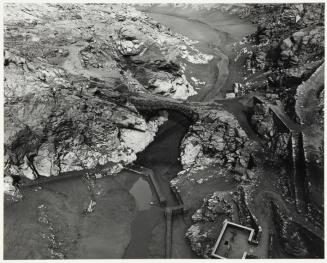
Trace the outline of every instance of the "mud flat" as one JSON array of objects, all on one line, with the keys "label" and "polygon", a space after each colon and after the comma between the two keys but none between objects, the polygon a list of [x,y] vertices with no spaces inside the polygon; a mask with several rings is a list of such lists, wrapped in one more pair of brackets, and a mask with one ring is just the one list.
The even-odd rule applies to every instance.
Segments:
[{"label": "mud flat", "polygon": [[[4,259],[23,259],[76,258],[80,259],[87,258],[121,258],[131,238],[130,226],[138,209],[135,200],[130,192],[138,178],[134,173],[123,171],[116,177],[107,177],[96,181],[92,194],[85,181],[77,177],[50,183],[45,185],[26,188],[23,192],[24,199],[16,203],[4,202],[4,237],[6,241],[4,245]],[[83,213],[89,207],[91,199],[95,197],[96,204],[92,213]]]}]

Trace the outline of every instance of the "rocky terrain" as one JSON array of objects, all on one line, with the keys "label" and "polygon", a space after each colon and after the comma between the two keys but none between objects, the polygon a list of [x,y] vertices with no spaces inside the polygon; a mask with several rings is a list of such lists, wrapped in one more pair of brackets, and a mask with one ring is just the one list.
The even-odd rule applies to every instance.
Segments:
[{"label": "rocky terrain", "polygon": [[[225,219],[243,223],[238,216],[246,203],[240,203],[237,198],[231,202],[235,185],[240,184],[246,186],[245,195],[253,218],[258,217],[260,224],[256,223],[258,231],[263,236],[254,254],[260,257],[320,257],[318,252],[301,236],[306,232],[322,250],[323,228],[320,220],[323,209],[322,171],[323,141],[323,74],[324,42],[323,5],[318,4],[282,5],[230,5],[214,4],[202,5],[170,4],[176,15],[202,21],[216,28],[212,18],[219,12],[233,14],[249,20],[258,25],[257,32],[234,44],[235,62],[240,61],[246,70],[243,74],[242,81],[233,84],[230,93],[226,93],[226,98],[232,98],[255,92],[261,96],[260,102],[254,101],[251,105],[250,122],[252,127],[262,140],[256,141],[250,140],[247,135],[233,118],[223,119],[229,115],[222,111],[217,112],[210,110],[200,115],[200,120],[191,126],[181,145],[181,162],[184,168],[171,183],[194,213],[192,219],[194,224],[187,231],[186,236],[198,256],[210,257],[211,250],[219,233],[219,227]],[[281,226],[274,209],[283,202],[276,197],[276,193],[287,200],[288,214],[296,207],[301,210],[300,215],[296,212],[298,223],[293,223],[291,219],[284,219],[294,225],[284,232],[267,226],[268,224]],[[300,175],[289,166],[296,166],[299,158],[304,158],[306,169],[306,175]],[[293,245],[277,245],[279,238],[284,242],[292,230],[297,238]],[[169,13],[167,5],[147,6],[152,12]],[[268,206],[260,208],[259,199],[264,196],[263,202]],[[304,177],[300,179],[291,179],[291,173]],[[296,152],[298,142],[303,149],[303,153]],[[206,195],[199,208],[196,204]],[[221,191],[209,193],[215,187]],[[280,174],[276,179],[270,177],[274,174]],[[268,215],[272,216],[275,220],[270,222]],[[269,200],[274,200],[270,210]],[[302,211],[302,201],[307,208]],[[301,197],[299,192],[308,192]],[[289,161],[293,153],[293,161]],[[296,156],[302,153],[304,157]],[[254,226],[250,221],[249,226]]]},{"label": "rocky terrain", "polygon": [[[189,211],[183,234],[196,256],[209,258],[225,219],[253,228],[255,232],[255,247],[250,256],[262,258],[323,258],[324,234],[323,171],[324,61],[324,4],[209,4],[203,5],[175,4],[152,5],[102,4],[19,4],[9,3],[4,7],[4,190],[7,204],[15,203],[24,211],[24,193],[22,185],[62,176],[79,171],[87,183],[87,192],[79,182],[69,201],[60,201],[74,183],[69,181],[61,192],[59,185],[39,193],[41,199],[53,198],[48,207],[55,206],[53,211],[40,203],[35,190],[27,192],[27,200],[37,203],[40,223],[50,230],[52,258],[97,257],[97,249],[73,231],[68,231],[68,224],[77,224],[82,234],[89,235],[93,230],[101,237],[94,243],[102,249],[109,238],[111,258],[121,258],[131,239],[130,225],[133,221],[135,204],[132,197],[124,191],[124,177],[120,172],[130,164],[137,163],[139,156],[152,143],[173,112],[179,112],[189,124],[179,146],[180,171],[172,175],[170,170],[160,173],[169,183],[171,189],[180,197],[185,208]],[[218,32],[220,43],[200,43],[152,19],[150,13],[167,14],[206,25],[209,33]],[[245,21],[254,25],[258,30],[245,37],[237,27]],[[19,233],[7,229],[7,255]],[[71,251],[54,238],[60,231],[58,225],[67,230],[62,239],[73,247]],[[92,214],[96,206],[104,211],[102,216],[93,214],[91,222],[79,218],[79,213]],[[11,210],[6,225],[22,224],[20,217]],[[47,249],[43,244],[40,253],[25,253],[27,258],[44,258]],[[208,69],[218,69],[210,77],[214,78],[212,87],[208,90],[209,81],[195,76],[209,76]],[[73,216],[66,215],[56,202],[63,202]],[[158,241],[152,243],[152,251],[162,250]],[[150,240],[162,232],[161,221]],[[110,225],[105,233],[100,232],[107,218]],[[107,183],[96,179],[104,176],[110,177]],[[186,251],[185,245],[179,244],[176,250]],[[110,239],[112,230],[119,241]],[[164,155],[161,170],[166,170]],[[33,208],[27,217],[33,218]],[[149,155],[148,160],[158,160]],[[68,240],[70,234],[76,241]],[[163,192],[171,192],[168,186]],[[37,241],[32,248],[37,249]]]},{"label": "rocky terrain", "polygon": [[[172,186],[180,192],[187,181],[201,184],[214,178],[225,176],[230,176],[239,181],[251,179],[253,174],[250,170],[252,168],[251,162],[252,158],[251,154],[255,148],[254,142],[250,142],[248,137],[235,118],[230,113],[220,109],[219,111],[215,110],[207,110],[199,114],[199,121],[192,125],[181,143],[181,162],[183,169],[174,180],[171,181]],[[192,201],[185,198],[186,204]],[[190,206],[195,205],[190,203]]]},{"label": "rocky terrain", "polygon": [[[246,17],[258,25],[257,32],[248,38],[251,47],[247,47],[242,50],[247,56],[245,65],[248,70],[256,73],[253,78],[247,76],[244,82],[239,84],[247,87],[243,92],[248,92],[251,90],[264,90],[267,98],[273,100],[281,100],[287,113],[295,120],[294,110],[296,87],[309,77],[323,62],[324,50],[324,10],[322,4],[311,5],[309,4],[299,4],[297,5],[257,5],[249,6],[246,14],[239,14]],[[271,15],[267,16],[268,11]]]},{"label": "rocky terrain", "polygon": [[156,131],[167,117],[166,113],[147,121],[131,103],[111,100],[102,97],[98,87],[105,89],[106,95],[117,97],[122,92],[129,92],[149,94],[158,94],[177,99],[184,99],[195,93],[193,87],[187,82],[180,66],[176,61],[177,55],[197,63],[204,63],[211,58],[198,52],[186,38],[173,34],[144,15],[129,6],[123,11],[122,7],[117,5],[12,5],[7,6],[5,16],[6,23],[5,40],[5,161],[6,189],[13,194],[10,177],[35,179],[40,176],[55,176],[59,173],[105,166],[112,172],[118,172],[123,165],[136,160],[136,153],[141,151],[152,141]]}]

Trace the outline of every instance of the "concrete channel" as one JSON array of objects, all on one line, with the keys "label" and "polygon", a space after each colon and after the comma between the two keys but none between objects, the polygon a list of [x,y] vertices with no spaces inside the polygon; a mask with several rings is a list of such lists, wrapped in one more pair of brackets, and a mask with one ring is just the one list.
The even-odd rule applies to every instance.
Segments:
[{"label": "concrete channel", "polygon": [[126,167],[123,169],[127,170],[143,175],[147,178],[148,178],[151,184],[152,185],[159,202],[160,206],[165,206],[167,203],[167,201],[161,190],[161,189],[158,183],[155,178],[154,173],[151,169],[147,168],[142,166],[143,167]]},{"label": "concrete channel", "polygon": [[308,180],[307,175],[306,158],[304,149],[303,144],[303,136],[302,129],[301,125],[294,123],[279,107],[268,102],[260,96],[257,95],[253,97],[254,104],[259,103],[266,103],[268,106],[271,113],[273,114],[274,120],[279,127],[285,132],[290,134],[290,138],[288,144],[288,150],[291,170],[290,174],[291,188],[291,192],[295,200],[296,209],[300,213],[306,212],[308,207],[309,191]]},{"label": "concrete channel", "polygon": [[174,216],[183,215],[189,211],[184,207],[182,199],[179,194],[177,190],[171,187],[171,190],[175,197],[178,203],[178,206],[167,206],[167,200],[163,194],[155,177],[154,172],[150,169],[142,166],[138,167],[125,167],[125,169],[139,174],[142,174],[147,177],[150,181],[152,185],[158,199],[160,206],[164,206],[165,210],[164,212],[166,225],[165,238],[165,258],[172,258],[172,228]]},{"label": "concrete channel", "polygon": [[309,189],[307,176],[307,172],[305,156],[303,146],[303,136],[301,132],[292,132],[290,140],[291,147],[289,147],[291,151],[290,153],[291,165],[291,172],[295,202],[298,213],[306,212],[308,203]]}]

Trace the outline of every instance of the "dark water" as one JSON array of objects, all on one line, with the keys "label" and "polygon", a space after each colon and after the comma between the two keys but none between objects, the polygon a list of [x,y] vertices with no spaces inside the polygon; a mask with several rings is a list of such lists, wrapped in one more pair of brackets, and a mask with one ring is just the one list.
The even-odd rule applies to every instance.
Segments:
[{"label": "dark water", "polygon": [[247,97],[243,97],[238,98],[225,100],[214,100],[217,102],[222,105],[224,109],[233,114],[236,118],[238,122],[247,135],[251,140],[254,140],[259,142],[263,142],[261,138],[259,137],[257,133],[253,128],[250,123],[250,117],[252,114],[251,109],[252,111],[252,107],[253,101]]},{"label": "dark water", "polygon": [[[161,126],[154,141],[142,152],[138,154],[137,164],[152,169],[163,194],[167,200],[167,206],[174,206],[179,204],[170,189],[169,183],[177,174],[182,168],[179,159],[179,149],[180,143],[186,133],[190,123],[183,115],[174,112],[170,112],[168,121]],[[132,238],[123,258],[138,258],[159,257],[164,258],[165,244],[164,238],[165,236],[165,225],[163,208],[159,208],[156,206],[147,210],[138,213],[136,218],[132,224]],[[179,258],[189,258],[193,257],[192,252],[185,240],[183,232],[173,240],[173,246],[178,253],[173,253],[172,257]],[[180,232],[180,230],[185,230],[186,226],[182,219],[177,219],[173,226],[173,231]]]},{"label": "dark water", "polygon": [[180,152],[179,148],[181,141],[185,135],[190,124],[189,120],[183,115],[179,113],[170,111],[168,121],[161,126],[154,141],[142,152],[138,154],[137,164],[147,167],[153,170],[156,178],[160,185],[163,193],[167,199],[167,205],[169,206],[178,205],[177,201],[171,193],[169,185],[170,180],[173,179],[182,168],[179,158]]}]

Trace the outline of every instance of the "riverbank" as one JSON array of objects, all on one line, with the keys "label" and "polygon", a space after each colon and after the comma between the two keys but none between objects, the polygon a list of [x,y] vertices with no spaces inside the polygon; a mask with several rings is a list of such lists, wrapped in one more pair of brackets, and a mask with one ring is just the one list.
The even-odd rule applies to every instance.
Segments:
[{"label": "riverbank", "polygon": [[[92,4],[88,5],[21,5],[9,4],[6,19],[5,50],[5,175],[6,191],[14,197],[18,188],[24,198],[5,202],[5,258],[162,258],[166,257],[181,258],[210,257],[224,219],[255,229],[258,246],[249,254],[254,257],[321,257],[322,212],[319,207],[313,207],[299,193],[309,185],[304,172],[306,157],[303,147],[306,138],[298,131],[310,130],[310,125],[294,131],[295,124],[284,113],[280,103],[249,95],[239,98],[231,98],[244,92],[244,85],[231,86],[240,80],[245,81],[251,72],[244,66],[247,43],[239,41],[255,27],[233,15],[209,5],[182,5],[175,9],[170,4],[150,7],[168,8],[160,13],[151,12],[146,15],[133,9],[131,5]],[[165,252],[166,224],[162,205],[153,186],[153,177],[169,208],[182,203],[189,214],[172,218],[172,223],[172,248]],[[150,181],[144,173],[121,170],[132,163],[152,169]],[[319,74],[316,90],[315,101],[321,101],[323,75]],[[24,176],[35,180],[29,186],[19,188]],[[307,107],[306,117],[310,115],[310,108],[304,97],[300,106]],[[315,108],[317,125],[321,115],[320,108]],[[251,9],[255,12],[265,10],[260,4]],[[314,240],[319,249],[313,249],[309,239]],[[300,200],[304,209],[296,209]],[[44,176],[49,176],[49,180],[38,180]],[[319,204],[320,196],[312,196]],[[231,92],[225,100],[225,95],[231,88]],[[276,245],[276,251],[269,251]]]},{"label": "riverbank", "polygon": [[185,75],[192,84],[192,78],[205,83],[204,85],[199,85],[197,89],[198,94],[189,98],[190,101],[209,101],[215,98],[225,98],[226,93],[233,90],[232,84],[240,82],[246,72],[243,67],[244,63],[243,59],[235,60],[239,51],[234,46],[245,37],[255,32],[256,26],[246,20],[241,19],[237,16],[222,12],[216,9],[197,9],[193,6],[174,6],[174,9],[168,4],[166,5],[136,6],[138,10],[144,11],[151,17],[162,24],[167,26],[173,31],[184,35],[193,40],[198,41],[196,46],[201,52],[214,55],[214,59],[206,65],[193,66],[188,64],[189,71]]}]

